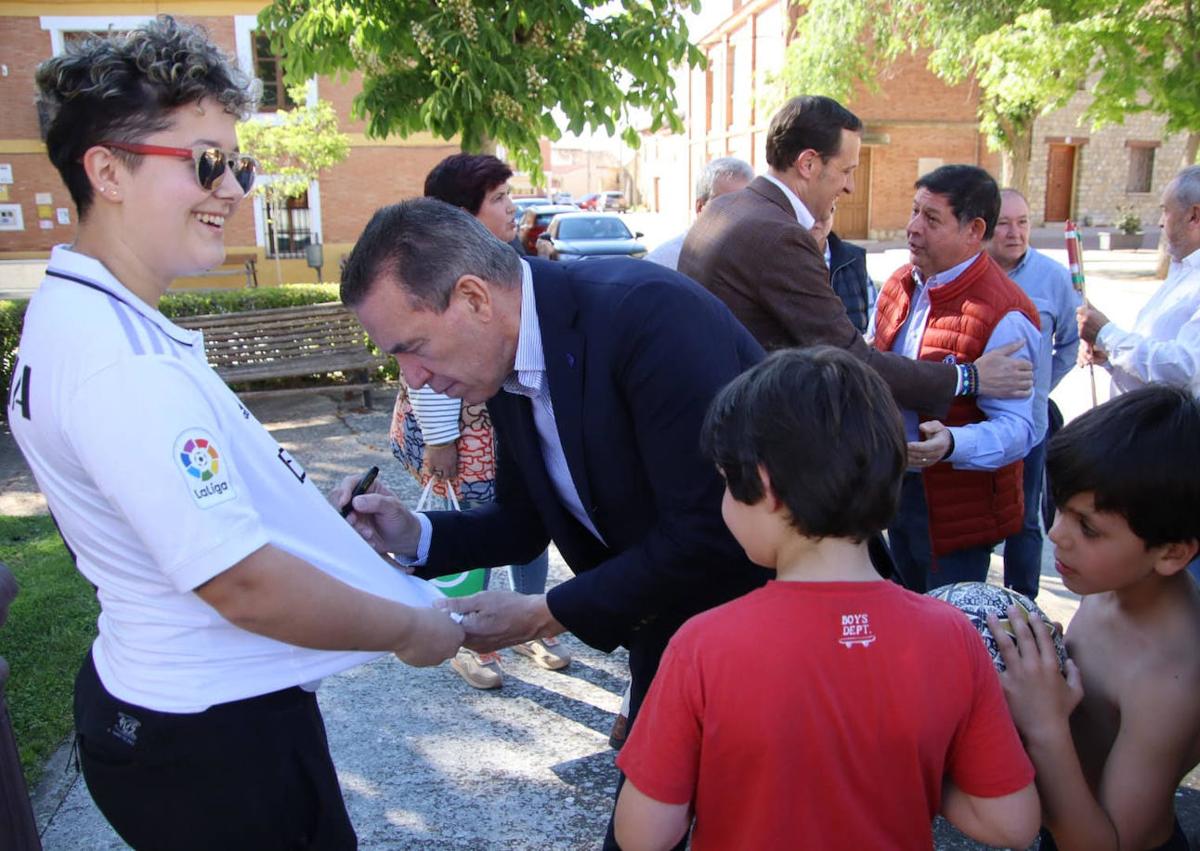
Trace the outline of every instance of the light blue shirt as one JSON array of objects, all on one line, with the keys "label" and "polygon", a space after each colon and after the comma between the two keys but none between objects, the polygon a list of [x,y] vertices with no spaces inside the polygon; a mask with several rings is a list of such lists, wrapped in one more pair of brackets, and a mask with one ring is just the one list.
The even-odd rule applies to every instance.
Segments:
[{"label": "light blue shirt", "polygon": [[1049,389],[1053,390],[1061,380],[1076,364],[1079,338],[1076,310],[1082,303],[1082,296],[1074,289],[1069,269],[1033,248],[1029,248],[1023,258],[1007,275],[1033,299],[1041,299],[1049,305],[1053,316],[1053,326],[1050,330],[1043,326],[1043,334],[1051,330],[1053,342],[1053,357],[1050,369]]},{"label": "light blue shirt", "polygon": [[1038,309],[1041,322],[1042,343],[1040,356],[1035,365],[1035,424],[1039,441],[1044,437],[1047,425],[1047,400],[1049,394],[1076,364],[1079,338],[1075,309],[1082,303],[1082,296],[1074,289],[1069,269],[1033,248],[1029,248],[1008,276],[1024,290]]},{"label": "light blue shirt", "polygon": [[[531,267],[522,258],[522,294],[519,332],[512,373],[503,385],[503,391],[529,397],[542,456],[554,489],[566,510],[603,544],[603,539],[585,511],[569,470],[554,416],[533,287]],[[417,513],[421,531],[415,559],[397,558],[403,565],[422,566],[427,560],[432,534],[432,524],[423,513]]]},{"label": "light blue shirt", "polygon": [[[977,403],[985,417],[982,422],[951,428],[955,446],[948,460],[956,470],[993,470],[1023,458],[1035,444],[1034,393],[1019,399],[1001,399],[983,396],[977,397]],[[967,260],[924,281],[914,269],[915,286],[909,314],[893,342],[892,351],[913,359],[917,359],[930,311],[929,290],[953,282],[978,258],[978,253]],[[1023,345],[1012,357],[1029,359],[1036,367],[1041,346],[1041,334],[1021,312],[1011,311],[999,320],[985,346],[984,353],[1019,340]],[[903,411],[907,441],[921,440],[918,428],[919,419],[916,412],[907,409]]]}]

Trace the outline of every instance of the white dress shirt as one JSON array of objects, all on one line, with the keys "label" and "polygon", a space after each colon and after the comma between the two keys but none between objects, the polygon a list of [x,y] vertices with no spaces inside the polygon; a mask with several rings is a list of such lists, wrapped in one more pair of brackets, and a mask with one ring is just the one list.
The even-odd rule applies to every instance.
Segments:
[{"label": "white dress shirt", "polygon": [[[533,287],[531,267],[522,258],[522,291],[520,325],[513,371],[504,384],[503,391],[530,397],[534,422],[547,471],[557,495],[568,512],[599,540],[603,540],[584,508],[570,473],[554,416]],[[405,565],[420,566],[426,563],[432,536],[432,524],[423,513],[417,513],[421,531],[415,559],[397,558]]]},{"label": "white dress shirt", "polygon": [[815,219],[802,200],[786,185],[781,181],[768,173],[763,175],[765,179],[773,183],[782,190],[794,209],[798,222],[809,231],[815,223]]},{"label": "white dress shirt", "polygon": [[1139,312],[1132,330],[1126,332],[1110,321],[1098,332],[1097,343],[1108,355],[1107,367],[1112,377],[1114,394],[1131,390],[1151,382],[1161,382],[1188,389],[1195,395],[1200,395],[1200,266],[1200,249],[1179,261],[1172,261],[1167,279]]}]

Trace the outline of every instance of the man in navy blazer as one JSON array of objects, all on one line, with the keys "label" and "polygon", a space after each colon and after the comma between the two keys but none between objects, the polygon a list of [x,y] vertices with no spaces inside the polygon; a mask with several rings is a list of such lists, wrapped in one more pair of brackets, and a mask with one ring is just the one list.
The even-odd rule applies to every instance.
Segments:
[{"label": "man in navy blazer", "polygon": [[751,564],[721,520],[723,485],[713,465],[700,454],[698,435],[709,403],[717,390],[764,355],[762,349],[722,303],[694,282],[659,265],[623,259],[554,263],[517,257],[462,211],[429,199],[413,199],[377,212],[347,261],[340,292],[378,346],[396,358],[410,387],[425,385],[468,402],[487,400],[497,438],[497,494],[495,502],[469,511],[413,515],[383,489],[355,499],[351,522],[381,552],[391,552],[426,577],[529,560],[553,541],[576,576],[538,597],[493,590],[448,602],[463,615],[468,646],[484,652],[567,630],[600,650],[630,648],[632,724],[668,639],[687,617],[745,593],[767,580],[768,572]]}]

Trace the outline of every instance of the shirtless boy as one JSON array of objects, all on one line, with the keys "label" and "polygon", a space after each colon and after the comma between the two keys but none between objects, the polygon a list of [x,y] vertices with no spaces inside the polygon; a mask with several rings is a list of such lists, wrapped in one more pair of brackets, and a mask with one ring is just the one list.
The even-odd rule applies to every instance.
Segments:
[{"label": "shirtless boy", "polygon": [[1056,566],[1066,586],[1084,597],[1066,636],[1069,655],[1065,678],[1060,675],[1046,627],[1039,621],[1017,621],[1015,643],[1000,643],[1008,671],[1001,677],[1013,716],[1037,771],[1037,784],[1043,807],[1043,849],[1187,850],[1188,845],[1173,811],[1174,789],[1200,759],[1200,590],[1184,569],[1197,552],[1200,529],[1200,407],[1185,391],[1154,384],[1119,397],[1073,421],[1051,441],[1047,461],[1048,478],[1060,511],[1048,536],[1055,546]]}]

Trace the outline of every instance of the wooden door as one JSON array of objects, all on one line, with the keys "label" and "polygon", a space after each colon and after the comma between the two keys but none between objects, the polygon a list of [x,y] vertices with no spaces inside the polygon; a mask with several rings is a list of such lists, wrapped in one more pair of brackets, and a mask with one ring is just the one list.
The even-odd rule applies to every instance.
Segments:
[{"label": "wooden door", "polygon": [[1050,144],[1048,154],[1047,183],[1044,222],[1063,222],[1071,217],[1072,197],[1074,181],[1076,146],[1067,144]]},{"label": "wooden door", "polygon": [[867,239],[869,234],[869,218],[871,175],[871,148],[863,147],[860,154],[860,163],[854,174],[855,188],[851,195],[843,195],[838,199],[833,229],[840,237],[852,239]]}]

